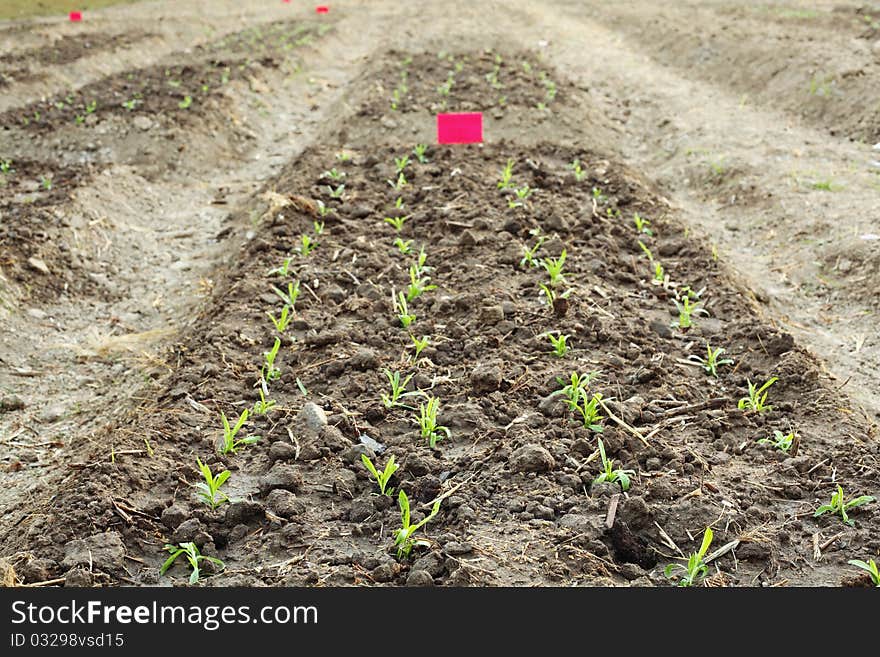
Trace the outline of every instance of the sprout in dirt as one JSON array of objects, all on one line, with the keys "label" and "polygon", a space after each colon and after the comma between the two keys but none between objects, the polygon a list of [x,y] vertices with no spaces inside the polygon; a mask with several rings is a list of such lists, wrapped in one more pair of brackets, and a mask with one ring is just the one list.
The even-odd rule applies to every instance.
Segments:
[{"label": "sprout in dirt", "polygon": [[592,187],[592,199],[598,203],[603,203],[606,199],[601,189],[597,187]]},{"label": "sprout in dirt", "polygon": [[197,457],[197,462],[199,469],[204,481],[194,484],[198,490],[198,497],[214,510],[224,503],[229,501],[228,496],[219,489],[224,484],[231,474],[230,470],[225,470],[214,476],[209,466],[205,464]]},{"label": "sprout in dirt", "polygon": [[668,565],[664,571],[667,578],[674,579],[679,579],[677,583],[679,587],[690,587],[707,576],[709,569],[704,560],[713,539],[713,532],[708,526],[705,531],[701,546],[698,552],[691,554],[687,561],[687,566],[677,563]]},{"label": "sprout in dirt", "polygon": [[290,309],[294,311],[296,302],[300,293],[300,281],[296,281],[293,283],[289,283],[286,293],[272,285],[273,290],[279,298],[283,301],[285,305],[290,307]]},{"label": "sprout in dirt", "polygon": [[768,390],[778,379],[778,377],[772,377],[759,388],[749,380],[747,380],[748,388],[748,396],[739,400],[738,407],[741,410],[749,410],[761,413],[772,410],[772,406],[767,404]]},{"label": "sprout in dirt", "polygon": [[652,253],[648,247],[640,240],[637,242],[641,249],[645,254],[648,258],[650,262],[653,262],[653,257]]},{"label": "sprout in dirt", "polygon": [[396,371],[392,373],[389,369],[385,369],[384,372],[389,381],[391,389],[390,396],[382,392],[381,397],[383,404],[387,409],[391,409],[399,404],[401,398],[421,394],[417,391],[405,392],[406,387],[413,377],[412,373],[401,381],[401,377],[400,373]]},{"label": "sprout in dirt", "polygon": [[261,375],[264,381],[270,382],[278,380],[281,375],[280,369],[275,367],[275,361],[281,345],[281,340],[276,337],[273,347],[270,351],[264,353],[264,365],[262,366]]},{"label": "sprout in dirt", "polygon": [[48,176],[42,176],[40,182],[41,187],[47,191],[52,189],[52,176],[50,175]]},{"label": "sprout in dirt", "polygon": [[844,523],[854,527],[854,522],[849,517],[847,512],[853,509],[874,501],[875,497],[865,495],[846,501],[842,487],[838,483],[837,491],[833,493],[831,498],[830,503],[820,506],[814,513],[814,517],[819,517],[826,513],[830,513],[840,516]]},{"label": "sprout in dirt", "polygon": [[219,559],[201,554],[197,546],[192,542],[184,542],[177,545],[170,544],[166,544],[164,549],[170,552],[171,556],[166,560],[160,569],[160,575],[164,575],[177,559],[180,555],[185,555],[192,569],[189,580],[190,585],[198,582],[201,576],[200,561],[207,561],[221,568],[225,567],[224,563]]},{"label": "sprout in dirt", "polygon": [[523,257],[520,262],[520,266],[525,267],[537,267],[541,262],[536,256],[538,251],[547,239],[548,237],[534,233],[538,236],[535,245],[530,248],[526,246],[522,246],[523,253]]},{"label": "sprout in dirt", "polygon": [[544,284],[539,284],[540,293],[545,299],[548,306],[555,308],[558,299],[568,299],[572,291],[570,288],[561,293],[558,293],[550,287]]},{"label": "sprout in dirt", "polygon": [[285,259],[282,265],[269,271],[267,275],[272,275],[287,276],[289,271],[290,264],[294,258],[289,257]]},{"label": "sprout in dirt", "polygon": [[513,209],[519,207],[524,207],[525,203],[532,194],[534,190],[532,190],[527,184],[514,189],[515,197],[508,200],[508,208]]},{"label": "sprout in dirt", "polygon": [[392,293],[392,300],[394,307],[395,313],[403,328],[409,327],[416,319],[415,315],[410,313],[407,306],[407,300],[405,295],[402,291],[396,294]]},{"label": "sprout in dirt", "polygon": [[560,333],[558,337],[553,335],[552,333],[548,333],[547,335],[553,347],[553,354],[557,357],[562,358],[568,353],[569,347],[567,341],[570,336]]},{"label": "sprout in dirt", "polygon": [[234,427],[231,427],[224,413],[221,410],[221,417],[223,424],[224,435],[221,450],[222,454],[236,453],[240,447],[256,443],[259,439],[259,436],[249,436],[239,439],[236,437],[239,432],[247,420],[249,415],[249,409],[243,410]]},{"label": "sprout in dirt", "polygon": [[645,234],[652,237],[653,233],[650,227],[650,220],[642,218],[638,213],[635,213],[633,219],[638,233]]},{"label": "sprout in dirt", "polygon": [[266,313],[272,322],[278,332],[283,334],[292,320],[292,316],[290,312],[290,305],[284,305],[281,311],[280,317],[276,318],[273,313],[269,312]]},{"label": "sprout in dirt", "polygon": [[344,172],[338,170],[334,167],[327,171],[324,171],[321,176],[322,178],[329,179],[334,182],[338,183],[345,179],[346,175]]},{"label": "sprout in dirt", "polygon": [[414,360],[418,360],[423,350],[428,346],[429,342],[428,336],[422,336],[422,338],[417,338],[413,335],[410,335],[412,341],[415,347],[415,351]]},{"label": "sprout in dirt", "polygon": [[625,492],[630,488],[630,477],[635,475],[635,471],[631,470],[613,469],[613,460],[607,459],[603,442],[601,438],[597,438],[598,446],[602,462],[602,472],[593,480],[592,484],[605,483],[619,483],[622,491]]},{"label": "sprout in dirt", "polygon": [[693,315],[698,314],[708,314],[702,306],[700,302],[693,302],[690,296],[685,296],[680,300],[673,300],[679,315],[677,323],[672,325],[684,330],[693,327]]},{"label": "sprout in dirt", "polygon": [[399,251],[402,255],[409,255],[412,251],[412,240],[408,240],[404,241],[401,237],[397,237],[394,242],[393,245],[397,247]]},{"label": "sprout in dirt", "polygon": [[[335,209],[328,207],[322,200],[317,200],[316,204],[320,218],[324,218],[331,214],[335,213]],[[317,222],[314,223],[317,225]],[[323,223],[322,226],[323,229]]]},{"label": "sprout in dirt", "polygon": [[763,438],[756,441],[760,444],[769,445],[787,453],[791,450],[796,435],[793,431],[786,434],[779,430],[773,430],[774,438]]},{"label": "sprout in dirt", "polygon": [[389,180],[385,181],[393,188],[398,191],[402,190],[408,183],[404,173],[402,171],[398,173],[396,181]]},{"label": "sprout in dirt", "polygon": [[352,159],[351,155],[343,151],[339,151],[335,156],[338,161],[342,163],[346,163]]},{"label": "sprout in dirt", "polygon": [[689,359],[700,363],[708,375],[718,378],[717,368],[723,365],[731,365],[734,361],[729,358],[721,358],[721,355],[726,351],[720,347],[713,350],[707,341],[706,346],[707,354],[705,359],[695,355],[689,356]]},{"label": "sprout in dirt", "polygon": [[439,512],[441,501],[437,499],[432,508],[431,513],[422,520],[415,524],[411,524],[411,513],[409,500],[405,492],[401,490],[398,497],[401,514],[401,528],[397,531],[395,539],[395,544],[398,548],[397,553],[399,559],[408,558],[413,548],[417,545],[428,544],[425,542],[412,538],[416,531],[433,519]]},{"label": "sprout in dirt", "polygon": [[551,286],[556,286],[565,281],[564,267],[567,254],[564,248],[558,258],[546,258],[541,260],[541,264],[547,272],[549,276]]},{"label": "sprout in dirt", "polygon": [[580,182],[586,177],[587,173],[582,167],[581,163],[579,159],[575,158],[569,165],[569,167],[573,172],[576,181]]},{"label": "sprout in dirt", "polygon": [[303,257],[307,257],[318,247],[318,242],[310,237],[309,235],[303,234],[300,239],[300,246],[295,250]]},{"label": "sprout in dirt", "polygon": [[345,184],[341,184],[334,188],[331,186],[326,186],[327,191],[331,198],[336,199],[343,199],[345,188]]},{"label": "sprout in dirt", "polygon": [[443,84],[437,87],[437,91],[441,96],[446,97],[450,95],[452,88],[455,83],[454,74],[451,70],[448,74],[447,79]]},{"label": "sprout in dirt", "polygon": [[261,378],[258,383],[260,401],[255,402],[253,410],[254,415],[265,415],[266,413],[277,405],[275,401],[267,399],[269,393],[267,382]]},{"label": "sprout in dirt", "polygon": [[379,486],[380,495],[393,495],[393,488],[387,488],[390,479],[397,470],[399,466],[395,462],[394,455],[390,456],[383,471],[380,473],[366,454],[362,454],[361,459],[364,465],[374,478]]},{"label": "sprout in dirt", "polygon": [[586,390],[581,389],[577,400],[566,399],[566,402],[572,412],[580,416],[580,419],[584,427],[594,432],[599,433],[603,432],[604,428],[600,423],[604,418],[599,412],[602,397],[601,393],[596,393],[591,397]]},{"label": "sprout in dirt", "polygon": [[508,159],[507,163],[502,172],[501,179],[497,185],[498,189],[503,190],[512,189],[512,183],[511,185],[513,169],[515,163],[513,159]]},{"label": "sprout in dirt", "polygon": [[316,220],[313,223],[313,230],[316,236],[319,236],[323,234],[325,226],[325,222]]},{"label": "sprout in dirt", "polygon": [[599,376],[600,371],[595,371],[588,373],[580,374],[577,372],[572,372],[568,381],[561,377],[557,377],[556,382],[563,386],[558,392],[562,393],[566,398],[569,406],[577,405],[581,399],[581,395],[587,391],[591,381]]},{"label": "sprout in dirt", "polygon": [[97,107],[97,103],[94,99],[88,103],[84,107],[86,114],[91,114],[95,112]]},{"label": "sprout in dirt", "polygon": [[399,233],[402,229],[405,223],[409,218],[408,214],[407,216],[387,217],[384,218],[384,222],[390,225]]},{"label": "sprout in dirt", "polygon": [[180,101],[178,105],[180,109],[188,109],[192,104],[193,100],[190,95],[186,95],[184,99]]},{"label": "sprout in dirt", "polygon": [[10,159],[6,159],[4,160],[0,160],[0,174],[1,172],[4,176],[14,170],[12,168],[13,161]]},{"label": "sprout in dirt", "polygon": [[436,285],[430,284],[430,277],[422,276],[423,270],[418,263],[414,263],[410,266],[409,273],[411,282],[407,290],[406,296],[407,300],[411,302],[426,292],[436,289]]},{"label": "sprout in dirt", "polygon": [[875,587],[880,587],[880,571],[873,559],[866,562],[859,560],[849,560],[848,563],[861,569],[868,573],[872,582]]},{"label": "sprout in dirt", "polygon": [[427,146],[426,144],[418,144],[413,148],[413,153],[416,157],[420,164],[424,164],[428,162],[428,160],[426,156]]},{"label": "sprout in dirt", "polygon": [[450,431],[447,427],[439,425],[437,417],[439,410],[439,399],[435,397],[429,397],[427,403],[420,405],[418,422],[420,429],[420,434],[422,438],[427,440],[430,447],[435,447],[437,442],[445,437],[448,438],[451,436]]},{"label": "sprout in dirt", "polygon": [[395,168],[398,175],[402,174],[409,163],[409,155],[405,155],[399,158],[394,158]]},{"label": "sprout in dirt", "polygon": [[662,283],[666,280],[666,276],[662,264],[658,263],[655,263],[654,274],[654,281],[657,282]]}]

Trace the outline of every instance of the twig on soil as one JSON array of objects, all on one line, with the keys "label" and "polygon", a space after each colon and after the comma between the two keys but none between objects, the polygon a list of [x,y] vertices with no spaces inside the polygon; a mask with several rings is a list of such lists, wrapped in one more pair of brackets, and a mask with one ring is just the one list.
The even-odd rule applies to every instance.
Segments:
[{"label": "twig on soil", "polygon": [[704,563],[709,563],[714,560],[715,560],[736,549],[740,543],[740,539],[734,539],[713,552],[704,559]]},{"label": "twig on soil", "polygon": [[295,446],[296,450],[294,460],[298,460],[300,455],[300,445],[297,438],[294,435],[290,428],[291,427],[286,427],[287,432],[291,441],[292,441]]},{"label": "twig on soil", "polygon": [[31,588],[36,587],[51,586],[63,583],[65,582],[65,578],[62,577],[44,581],[25,584],[22,585],[22,587]]},{"label": "twig on soil", "polygon": [[475,472],[448,490],[429,502],[423,504],[418,508],[425,509],[430,509],[435,504],[450,496],[475,477],[477,473]]},{"label": "twig on soil", "polygon": [[669,536],[655,520],[654,524],[658,528],[662,541],[666,546],[675,551],[682,557],[686,556],[682,551]]},{"label": "twig on soil", "polygon": [[727,400],[723,398],[713,398],[703,402],[679,407],[667,410],[661,414],[665,418],[683,414],[702,410],[719,408],[725,404]]},{"label": "twig on soil", "polygon": [[597,400],[609,418],[617,424],[631,433],[636,437],[639,438],[646,447],[650,447],[648,442],[640,432],[613,414],[603,400],[599,399]]},{"label": "twig on soil", "polygon": [[322,303],[320,298],[316,294],[307,284],[303,283],[302,287],[306,289],[319,304]]},{"label": "twig on soil", "polygon": [[820,560],[822,555],[821,550],[819,544],[819,534],[818,532],[812,535],[813,553],[813,557],[815,561]]},{"label": "twig on soil", "polygon": [[613,527],[616,517],[617,510],[621,494],[618,493],[611,496],[609,503],[605,521],[605,525],[606,529],[610,529]]},{"label": "twig on soil", "polygon": [[831,459],[827,458],[821,461],[808,470],[805,474],[808,475],[810,474],[830,460]]},{"label": "twig on soil", "polygon": [[[822,544],[818,545],[819,555],[821,558],[821,552],[826,549],[839,539],[845,535],[845,532],[840,532],[823,542]],[[818,537],[818,533],[813,536]]]}]

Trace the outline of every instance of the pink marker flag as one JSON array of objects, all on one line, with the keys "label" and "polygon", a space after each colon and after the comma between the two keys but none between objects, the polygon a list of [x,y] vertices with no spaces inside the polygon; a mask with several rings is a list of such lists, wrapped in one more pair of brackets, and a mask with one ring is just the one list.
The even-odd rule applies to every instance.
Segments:
[{"label": "pink marker flag", "polygon": [[475,113],[450,113],[437,115],[437,140],[439,144],[481,143],[483,139],[483,119],[481,112]]},{"label": "pink marker flag", "polygon": [[325,14],[329,12],[329,7],[327,6],[317,6],[316,9],[316,13],[323,14]]},{"label": "pink marker flag", "polygon": [[72,22],[80,22],[82,19],[82,13],[78,11],[71,11],[69,14],[69,20]]}]

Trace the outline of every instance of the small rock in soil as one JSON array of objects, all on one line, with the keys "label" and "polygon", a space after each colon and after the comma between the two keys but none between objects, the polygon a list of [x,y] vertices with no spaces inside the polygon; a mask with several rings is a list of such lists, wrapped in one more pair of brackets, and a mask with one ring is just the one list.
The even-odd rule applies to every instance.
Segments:
[{"label": "small rock in soil", "polygon": [[262,505],[253,501],[241,500],[232,503],[227,506],[225,519],[227,524],[232,525],[244,524],[253,519],[264,517],[264,510]]},{"label": "small rock in soil", "polygon": [[538,410],[547,417],[557,417],[561,416],[564,410],[563,398],[559,392],[556,391],[546,396],[538,403]]},{"label": "small rock in soil", "polygon": [[302,511],[303,506],[298,500],[295,494],[285,489],[275,489],[266,497],[266,506],[272,513],[288,520]]},{"label": "small rock in soil", "polygon": [[65,556],[61,566],[69,569],[79,566],[84,566],[99,570],[117,570],[123,567],[123,562],[125,550],[121,536],[116,532],[107,532],[95,534],[84,539],[76,539],[67,543],[65,547]]},{"label": "small rock in soil", "polygon": [[473,392],[478,395],[487,394],[498,390],[502,381],[502,373],[500,367],[493,365],[477,366],[472,372],[470,378],[471,387]]},{"label": "small rock in soil", "polygon": [[523,446],[512,453],[509,462],[511,469],[515,472],[544,472],[552,470],[555,466],[555,461],[549,452],[541,446],[532,444]]},{"label": "small rock in soil", "polygon": [[[53,578],[53,573],[58,568],[58,564],[54,560],[42,558],[31,558],[17,567],[17,573],[20,579],[27,583],[43,582]],[[0,578],[0,586],[2,586],[2,578]]]},{"label": "small rock in soil", "polygon": [[411,587],[429,587],[434,586],[434,581],[432,577],[428,572],[421,570],[413,570],[408,577],[406,581],[406,586]]},{"label": "small rock in soil", "polygon": [[26,405],[24,401],[17,395],[8,395],[0,398],[0,412],[9,412],[24,409]]},{"label": "small rock in soil", "polygon": [[28,265],[33,269],[47,275],[50,274],[50,270],[44,261],[36,257],[32,257],[27,260]]},{"label": "small rock in soil", "polygon": [[342,454],[343,461],[348,464],[353,464],[361,462],[362,458],[362,455],[366,455],[370,460],[375,462],[376,453],[364,445],[361,444],[357,445],[353,445]]},{"label": "small rock in soil", "polygon": [[671,327],[661,321],[652,321],[649,325],[650,328],[654,333],[663,338],[672,338],[672,332]]},{"label": "small rock in soil", "polygon": [[366,447],[376,454],[380,455],[386,450],[386,446],[365,434],[361,434],[359,437],[359,440],[362,445]]},{"label": "small rock in soil", "polygon": [[354,472],[346,469],[336,470],[333,476],[333,488],[336,493],[348,498],[353,498],[357,482],[357,477]]},{"label": "small rock in soil", "polygon": [[63,418],[66,413],[66,408],[60,404],[53,404],[42,409],[39,414],[40,421],[44,423],[53,423]]},{"label": "small rock in soil", "polygon": [[269,458],[273,461],[288,461],[296,459],[296,447],[288,441],[279,441],[271,444],[269,451]]},{"label": "small rock in soil", "polygon": [[27,315],[32,318],[39,320],[47,319],[48,314],[44,311],[40,309],[34,308],[28,308],[27,311]]},{"label": "small rock in soil", "polygon": [[161,520],[164,525],[170,529],[177,527],[187,518],[187,510],[180,505],[174,504],[162,510],[161,516]]},{"label": "small rock in soil", "polygon": [[473,550],[473,546],[469,543],[450,542],[444,546],[444,550],[448,555],[455,556],[467,554],[471,553]]},{"label": "small rock in soil", "polygon": [[505,315],[504,308],[502,305],[491,305],[489,306],[484,306],[481,310],[480,318],[483,323],[489,325],[495,325],[502,321]]},{"label": "small rock in soil", "polygon": [[141,115],[137,115],[133,120],[133,125],[137,128],[142,131],[146,131],[150,130],[153,126],[153,122],[147,116]]},{"label": "small rock in soil", "polygon": [[211,543],[214,539],[207,532],[202,522],[196,518],[190,518],[179,525],[172,534],[171,543],[193,542],[200,548],[207,543]]},{"label": "small rock in soil", "polygon": [[620,517],[626,521],[630,528],[637,531],[653,526],[653,515],[643,497],[635,496],[625,500],[620,508],[619,513]]},{"label": "small rock in soil", "polygon": [[71,588],[85,588],[93,586],[93,577],[91,572],[85,567],[78,567],[70,570],[65,574],[64,581],[64,586]]},{"label": "small rock in soil", "polygon": [[374,581],[380,583],[386,583],[392,581],[395,575],[393,567],[389,564],[382,564],[372,570],[371,575]]},{"label": "small rock in soil", "polygon": [[275,489],[282,489],[294,492],[301,488],[303,481],[302,476],[293,465],[277,462],[272,467],[268,473],[261,477],[259,484],[262,494],[266,494]]},{"label": "small rock in soil", "polygon": [[602,482],[600,483],[594,483],[590,488],[590,496],[595,498],[608,497],[621,492],[620,484],[614,483]]},{"label": "small rock in soil", "polygon": [[351,443],[342,433],[337,427],[331,425],[327,425],[321,428],[318,438],[321,443],[332,451],[337,452],[341,451],[350,447]]},{"label": "small rock in soil", "polygon": [[349,364],[352,368],[363,371],[377,369],[379,366],[379,359],[374,351],[367,349],[361,349],[352,356],[349,360]]},{"label": "small rock in soil", "polygon": [[298,425],[302,428],[316,435],[322,428],[328,424],[327,416],[323,408],[312,402],[307,402],[297,416],[296,420]]},{"label": "small rock in soil", "polygon": [[349,512],[349,520],[353,522],[363,522],[374,513],[374,507],[371,499],[367,498],[359,498],[354,500],[353,500],[351,508]]}]

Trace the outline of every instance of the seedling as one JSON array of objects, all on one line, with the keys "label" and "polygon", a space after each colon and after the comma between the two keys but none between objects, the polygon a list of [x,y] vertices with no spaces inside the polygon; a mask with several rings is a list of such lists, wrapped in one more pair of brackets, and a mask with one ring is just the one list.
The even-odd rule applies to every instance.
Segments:
[{"label": "seedling", "polygon": [[846,502],[842,488],[838,483],[837,491],[832,494],[830,503],[821,506],[814,512],[814,517],[818,517],[829,512],[835,515],[839,515],[846,525],[854,526],[854,522],[849,517],[847,513],[851,509],[856,508],[876,500],[873,496],[862,495]]},{"label": "seedling", "polygon": [[383,471],[380,473],[366,454],[362,454],[361,459],[364,465],[373,476],[379,487],[380,491],[380,495],[393,495],[393,488],[387,488],[390,479],[399,467],[395,462],[393,454],[391,455]]},{"label": "seedling", "polygon": [[498,189],[505,190],[512,188],[512,184],[511,184],[513,169],[515,163],[513,159],[508,159],[507,163],[501,174],[501,179],[497,185]]},{"label": "seedling", "polygon": [[269,312],[266,313],[272,322],[278,332],[283,334],[292,320],[292,316],[290,312],[291,307],[288,305],[284,305],[281,311],[280,316],[277,320],[273,313]]},{"label": "seedling", "polygon": [[[576,405],[579,403],[582,394],[587,391],[589,385],[592,380],[598,377],[599,373],[598,371],[582,374],[575,372],[571,373],[569,382],[561,388],[559,392],[566,396],[569,406]],[[557,377],[557,381],[560,385],[566,382],[564,378]]]},{"label": "seedling", "polygon": [[421,437],[428,440],[428,443],[431,448],[435,447],[437,442],[444,437],[451,438],[451,433],[447,427],[438,425],[437,420],[437,416],[439,409],[439,400],[435,397],[429,397],[427,404],[421,404],[419,408],[419,424]]},{"label": "seedling", "polygon": [[778,379],[778,377],[773,377],[759,388],[749,380],[747,382],[749,391],[748,396],[739,400],[738,407],[741,410],[752,410],[760,413],[772,410],[772,406],[766,404],[768,394],[768,390]]},{"label": "seedling", "polygon": [[633,218],[636,228],[639,233],[645,234],[652,237],[653,233],[650,227],[651,221],[643,218],[637,213],[635,213]]},{"label": "seedling", "polygon": [[135,107],[141,102],[135,98],[129,100],[122,103],[122,105],[126,110],[131,111],[135,109]]},{"label": "seedling", "polygon": [[331,198],[336,199],[342,199],[345,189],[345,184],[341,184],[334,188],[331,186],[325,186]]},{"label": "seedling", "polygon": [[223,423],[224,435],[224,441],[221,450],[222,454],[235,453],[240,447],[256,443],[259,439],[259,436],[249,436],[239,439],[235,438],[247,420],[249,415],[249,409],[243,410],[234,427],[231,427],[224,413],[221,410],[221,418]]},{"label": "seedling", "polygon": [[[322,200],[317,200],[316,203],[318,210],[319,216],[323,218],[335,212],[335,210],[328,207]],[[322,226],[323,229],[323,223]]]},{"label": "seedling", "polygon": [[648,247],[639,239],[638,243],[643,253],[647,256],[649,261],[653,263],[653,257],[652,253]]},{"label": "seedling", "polygon": [[224,484],[231,474],[230,470],[225,470],[214,476],[209,466],[205,464],[197,457],[197,462],[204,481],[196,483],[196,487],[198,490],[198,497],[214,510],[229,500],[228,496],[219,489]]},{"label": "seedling", "polygon": [[52,176],[42,176],[41,179],[40,184],[42,188],[48,191],[52,189]]},{"label": "seedling", "polygon": [[4,176],[14,170],[12,168],[13,161],[9,159],[4,160],[0,160],[0,174],[1,172]]},{"label": "seedling", "polygon": [[707,314],[699,302],[692,302],[691,296],[684,296],[681,301],[673,300],[679,314],[677,327],[683,330],[693,327],[693,314]]},{"label": "seedling", "polygon": [[281,345],[281,340],[276,337],[273,347],[270,351],[264,353],[264,364],[261,371],[262,378],[267,382],[271,382],[279,379],[281,375],[280,369],[275,367],[275,361]]},{"label": "seedling", "polygon": [[[668,565],[664,572],[667,578],[674,578],[678,577],[678,587],[690,587],[707,575],[709,570],[708,566],[704,561],[704,559],[713,539],[713,532],[708,526],[705,531],[702,543],[698,552],[691,554],[687,561],[687,566],[677,563]],[[677,576],[678,572],[682,575]]]},{"label": "seedling", "polygon": [[873,560],[869,560],[867,563],[860,560],[849,560],[848,563],[861,569],[869,573],[871,580],[875,587],[880,587],[880,572],[877,565]]},{"label": "seedling", "polygon": [[411,245],[413,240],[408,240],[404,241],[401,237],[397,237],[394,242],[393,245],[397,247],[402,255],[409,255],[412,251]]},{"label": "seedling", "polygon": [[396,173],[399,175],[403,173],[410,160],[408,155],[404,155],[403,157],[399,158],[394,158]]},{"label": "seedling", "polygon": [[318,247],[318,242],[310,237],[309,235],[303,234],[300,239],[300,246],[295,250],[303,257],[307,257]]},{"label": "seedling", "polygon": [[316,236],[319,236],[323,234],[325,226],[325,222],[316,220],[313,223],[313,230]]},{"label": "seedling", "polygon": [[267,400],[268,391],[266,381],[261,379],[259,383],[259,391],[260,401],[255,402],[253,412],[256,415],[265,415],[266,413],[277,405],[275,401],[271,400]]},{"label": "seedling", "polygon": [[339,151],[341,152],[336,153],[335,157],[339,162],[344,163],[351,161],[352,155],[343,151]]},{"label": "seedling", "polygon": [[160,570],[160,575],[165,574],[167,570],[171,567],[179,556],[185,555],[192,569],[189,580],[190,585],[198,582],[201,574],[200,567],[200,562],[204,560],[220,567],[221,569],[225,567],[224,563],[219,559],[201,554],[197,546],[192,542],[183,542],[178,545],[166,544],[164,549],[170,552],[171,556],[166,560]]},{"label": "seedling", "polygon": [[573,172],[576,181],[581,182],[587,175],[586,171],[582,168],[581,163],[576,157],[569,166],[569,167]]},{"label": "seedling", "polygon": [[421,394],[417,391],[405,392],[406,387],[413,377],[411,373],[401,383],[401,378],[400,373],[396,371],[392,373],[389,369],[385,369],[384,372],[389,381],[391,389],[391,396],[381,393],[381,398],[384,405],[388,410],[398,405],[401,398]]},{"label": "seedling", "polygon": [[555,286],[566,280],[565,275],[563,271],[566,258],[566,251],[564,248],[558,258],[546,258],[541,260],[541,264],[547,272],[550,278],[550,285]]},{"label": "seedling", "polygon": [[787,434],[783,434],[781,430],[773,430],[774,438],[763,438],[756,441],[760,444],[766,444],[776,448],[788,454],[792,446],[795,436],[795,432],[790,432]]},{"label": "seedling", "polygon": [[290,257],[286,258],[282,265],[269,271],[267,275],[275,275],[282,276],[286,277],[288,275],[290,264],[294,258]]},{"label": "seedling", "polygon": [[407,301],[413,301],[424,293],[433,290],[438,286],[429,283],[431,277],[421,276],[421,269],[417,263],[414,263],[409,270],[410,279],[411,281],[406,294]]},{"label": "seedling", "polygon": [[395,312],[403,328],[407,328],[416,320],[416,316],[410,313],[407,306],[407,299],[403,292],[399,292],[396,296],[392,295],[392,299]]},{"label": "seedling", "polygon": [[666,280],[665,274],[663,266],[659,263],[655,263],[654,272],[654,278],[653,280],[657,282],[662,283]]},{"label": "seedling", "polygon": [[520,266],[537,267],[542,262],[536,258],[536,254],[546,240],[546,236],[538,235],[536,244],[530,248],[526,246],[523,247],[523,257],[520,262]]},{"label": "seedling", "polygon": [[279,298],[283,301],[285,305],[290,307],[290,309],[294,311],[296,302],[300,293],[300,281],[296,281],[293,283],[289,283],[286,293],[272,285],[273,290]]},{"label": "seedling", "polygon": [[572,290],[568,289],[561,293],[558,293],[550,287],[544,284],[539,284],[540,292],[545,298],[548,306],[554,309],[558,299],[567,299],[570,295]]},{"label": "seedling", "polygon": [[728,358],[719,358],[726,351],[722,348],[712,349],[708,342],[706,343],[707,353],[705,360],[697,355],[691,355],[689,359],[700,363],[706,372],[712,376],[717,378],[717,368],[722,365],[731,365],[734,361]]},{"label": "seedling", "polygon": [[390,225],[399,233],[402,229],[405,223],[409,218],[408,214],[407,216],[389,217],[384,217],[384,222]]},{"label": "seedling", "polygon": [[337,183],[342,181],[346,176],[345,172],[338,171],[335,167],[327,171],[322,172],[322,177],[327,178]]},{"label": "seedling", "polygon": [[601,189],[597,187],[593,187],[591,192],[593,200],[598,203],[603,203],[606,199]]},{"label": "seedling", "polygon": [[97,107],[97,102],[93,100],[92,101],[86,104],[84,108],[86,113],[87,114],[91,114],[95,112]]},{"label": "seedling", "polygon": [[566,340],[571,336],[560,333],[558,337],[553,335],[552,333],[548,333],[547,335],[553,347],[553,354],[557,357],[562,358],[567,354],[569,347]]},{"label": "seedling", "polygon": [[398,548],[397,554],[399,559],[408,558],[413,548],[417,545],[427,545],[428,543],[424,541],[412,538],[416,531],[433,519],[438,514],[441,502],[441,500],[437,500],[433,505],[431,513],[419,522],[413,525],[410,521],[411,517],[409,500],[405,492],[401,490],[398,495],[399,505],[401,512],[401,528],[396,532],[395,544]]},{"label": "seedling", "polygon": [[575,401],[568,399],[566,402],[571,410],[579,415],[584,427],[594,432],[599,433],[603,432],[604,428],[599,422],[605,418],[599,412],[602,397],[601,393],[595,393],[591,398],[586,390],[580,389],[579,398]]},{"label": "seedling", "polygon": [[603,471],[593,480],[593,484],[601,483],[605,482],[610,483],[619,483],[623,492],[626,492],[630,487],[630,476],[635,474],[634,470],[613,469],[613,460],[606,459],[606,454],[603,442],[601,438],[597,438],[598,445],[602,462]]},{"label": "seedling", "polygon": [[410,335],[415,347],[415,353],[414,360],[418,359],[422,351],[428,346],[429,342],[428,336],[423,336],[419,339],[412,335]]},{"label": "seedling", "polygon": [[419,144],[414,147],[413,152],[420,164],[424,164],[428,162],[426,155],[427,145],[425,144]]},{"label": "seedling", "polygon": [[508,208],[513,209],[519,207],[523,207],[528,198],[532,195],[533,191],[527,184],[519,188],[514,188],[515,198],[508,199]]},{"label": "seedling", "polygon": [[192,104],[193,100],[190,95],[186,95],[184,99],[180,101],[178,105],[180,109],[188,109]]}]

